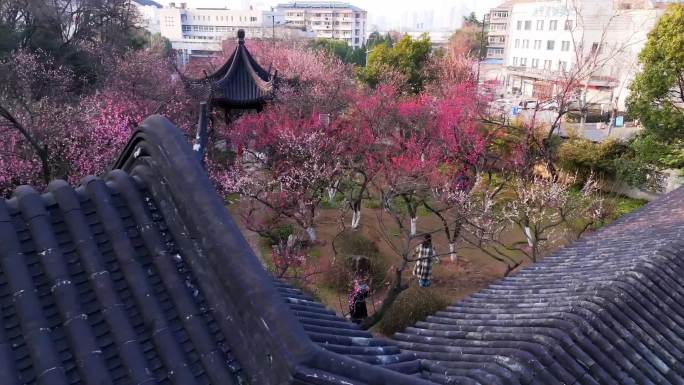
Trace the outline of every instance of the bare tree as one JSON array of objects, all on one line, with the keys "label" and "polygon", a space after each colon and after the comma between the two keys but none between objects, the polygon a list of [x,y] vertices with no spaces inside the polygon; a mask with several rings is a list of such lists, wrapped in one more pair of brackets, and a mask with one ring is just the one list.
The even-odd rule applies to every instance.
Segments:
[{"label": "bare tree", "polygon": [[550,250],[557,247],[569,237],[577,238],[593,226],[605,220],[607,212],[603,198],[598,194],[598,182],[590,176],[580,191],[574,190],[578,177],[565,174],[553,175],[515,176],[505,192],[497,197],[496,188],[484,185],[477,194],[479,215],[472,217],[468,224],[468,235],[463,238],[467,243],[480,249],[493,258],[507,265],[507,274],[518,266],[526,259],[535,263]]}]

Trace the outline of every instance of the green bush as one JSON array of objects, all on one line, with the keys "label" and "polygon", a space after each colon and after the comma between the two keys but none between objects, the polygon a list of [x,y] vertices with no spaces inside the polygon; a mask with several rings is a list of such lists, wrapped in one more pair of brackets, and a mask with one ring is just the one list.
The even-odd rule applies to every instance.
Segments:
[{"label": "green bush", "polygon": [[578,138],[568,140],[562,143],[559,148],[557,153],[559,166],[564,170],[570,173],[577,173],[582,181],[591,174],[600,178],[615,180],[618,173],[618,167],[617,160],[628,152],[627,146],[621,142],[613,140],[609,140],[599,143],[594,143],[585,139]]},{"label": "green bush", "polygon": [[400,293],[394,302],[386,312],[377,326],[377,330],[388,337],[395,333],[403,330],[419,321],[423,320],[428,316],[448,306],[449,300],[443,295],[431,288],[423,288],[414,286],[407,289]]},{"label": "green bush", "polygon": [[355,273],[354,256],[364,256],[368,258],[368,265],[363,267],[367,270],[371,279],[371,288],[378,289],[384,284],[389,266],[389,262],[385,256],[380,253],[378,247],[369,239],[355,231],[348,231],[343,233],[334,240],[334,245],[337,251],[337,261],[331,265],[329,269],[322,274],[320,283],[325,287],[342,292],[347,291]]},{"label": "green bush", "polygon": [[294,227],[290,224],[284,224],[278,226],[266,234],[265,237],[269,245],[275,245],[282,241],[287,240],[290,235],[294,233]]},{"label": "green bush", "polygon": [[337,262],[330,265],[329,268],[322,272],[317,281],[322,287],[329,289],[337,293],[345,293],[349,291],[351,287],[351,282],[353,277],[351,272],[341,263]]}]

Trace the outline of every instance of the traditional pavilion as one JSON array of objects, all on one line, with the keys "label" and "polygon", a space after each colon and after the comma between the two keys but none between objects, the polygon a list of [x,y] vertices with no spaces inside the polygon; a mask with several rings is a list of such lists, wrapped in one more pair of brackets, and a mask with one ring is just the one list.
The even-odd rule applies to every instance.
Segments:
[{"label": "traditional pavilion", "polygon": [[231,112],[249,110],[261,111],[264,105],[273,95],[275,87],[277,73],[273,74],[261,67],[252,56],[245,45],[245,31],[241,29],[237,32],[238,44],[231,56],[220,68],[213,73],[206,75],[203,79],[186,81],[191,93],[200,100],[208,103],[210,109],[220,108],[225,111],[227,122]]}]

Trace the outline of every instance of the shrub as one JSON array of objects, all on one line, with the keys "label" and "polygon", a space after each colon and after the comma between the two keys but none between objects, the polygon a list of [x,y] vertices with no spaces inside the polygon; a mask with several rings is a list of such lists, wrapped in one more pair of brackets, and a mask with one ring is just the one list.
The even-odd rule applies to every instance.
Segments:
[{"label": "shrub", "polygon": [[350,272],[350,277],[355,271],[355,264],[353,256],[364,256],[368,258],[368,265],[364,267],[367,271],[371,280],[372,289],[377,289],[385,282],[390,263],[385,256],[380,253],[378,248],[374,242],[355,231],[347,231],[340,235],[335,242],[338,252],[342,257],[345,269]]},{"label": "shrub", "polygon": [[444,309],[449,303],[448,299],[433,288],[410,287],[399,294],[395,301],[386,312],[377,327],[378,331],[386,336],[390,336],[395,333],[401,331],[417,322],[422,320],[440,310]]},{"label": "shrub", "polygon": [[349,290],[349,287],[356,271],[354,256],[363,256],[367,257],[368,265],[363,267],[368,273],[371,280],[371,288],[375,290],[380,288],[386,279],[387,272],[389,268],[389,263],[386,257],[380,253],[378,247],[369,239],[357,232],[353,231],[348,231],[339,235],[334,241],[334,245],[336,249],[338,257],[336,261],[321,275],[320,282],[323,286],[340,292],[345,292]]},{"label": "shrub", "polygon": [[290,224],[284,224],[276,227],[268,232],[265,236],[268,242],[269,246],[276,245],[282,241],[286,241],[290,235],[294,233],[294,227]]},{"label": "shrub", "polygon": [[618,174],[617,165],[617,160],[623,156],[628,150],[626,144],[613,140],[609,140],[599,143],[594,143],[588,140],[579,138],[568,140],[562,143],[558,150],[558,156],[559,164],[562,169],[570,173],[577,173],[580,181],[584,180],[591,174],[611,180],[615,180]]},{"label": "shrub", "polygon": [[347,292],[350,288],[352,277],[352,273],[341,263],[337,262],[330,265],[319,277],[319,283],[325,288],[330,289],[338,293],[343,292]]}]

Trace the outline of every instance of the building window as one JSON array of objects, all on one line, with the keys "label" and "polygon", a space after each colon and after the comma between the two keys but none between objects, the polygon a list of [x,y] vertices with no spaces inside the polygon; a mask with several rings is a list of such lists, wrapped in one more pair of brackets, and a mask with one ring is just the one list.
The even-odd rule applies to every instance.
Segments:
[{"label": "building window", "polygon": [[526,30],[531,30],[531,20],[527,20],[529,21],[525,21],[524,28]]},{"label": "building window", "polygon": [[517,21],[517,30],[521,30],[522,28],[522,21]]},{"label": "building window", "polygon": [[606,43],[593,43],[591,48],[591,52],[592,54],[599,53],[599,54],[603,53],[606,46]]},{"label": "building window", "polygon": [[256,22],[257,21],[257,17],[250,17],[250,21],[252,22]]},{"label": "building window", "polygon": [[557,26],[558,22],[557,20],[551,20],[549,24],[549,30],[553,31],[557,30]]},{"label": "building window", "polygon": [[567,62],[565,61],[559,61],[558,64],[558,70],[561,71],[566,71],[567,67]]},{"label": "building window", "polygon": [[550,70],[552,65],[552,61],[550,60],[545,60],[544,63],[544,69],[549,70]]},{"label": "building window", "polygon": [[525,49],[529,49],[529,41],[530,40],[527,39],[523,40],[523,43],[522,48]]},{"label": "building window", "polygon": [[547,43],[547,50],[554,50],[555,45],[555,41],[553,40],[548,40]]},{"label": "building window", "polygon": [[527,65],[527,58],[521,58],[520,60],[520,64],[523,68],[524,67]]},{"label": "building window", "polygon": [[532,58],[534,59],[531,60],[531,67],[534,68],[538,68],[539,63],[539,59]]},{"label": "building window", "polygon": [[534,43],[534,49],[536,50],[540,50],[541,48],[542,40],[535,40]]},{"label": "building window", "polygon": [[355,40],[355,44],[359,44],[359,38],[358,37],[353,40]]},{"label": "building window", "polygon": [[544,20],[537,20],[536,25],[536,29],[539,30],[543,30],[544,28]]},{"label": "building window", "polygon": [[520,39],[516,39],[515,42],[515,48],[519,48],[520,46]]},{"label": "building window", "polygon": [[573,21],[571,20],[566,20],[565,22],[564,29],[567,31],[572,30],[573,26]]},{"label": "building window", "polygon": [[569,51],[570,45],[570,41],[562,41],[561,51]]},{"label": "building window", "polygon": [[487,51],[487,56],[490,57],[498,57],[502,55],[503,55],[503,49],[501,48],[489,48]]},{"label": "building window", "polygon": [[518,57],[513,57],[513,66],[518,66],[518,59],[519,61]]},{"label": "building window", "polygon": [[185,32],[190,32],[191,30],[191,26],[189,25],[183,25],[182,27],[182,31]]}]

